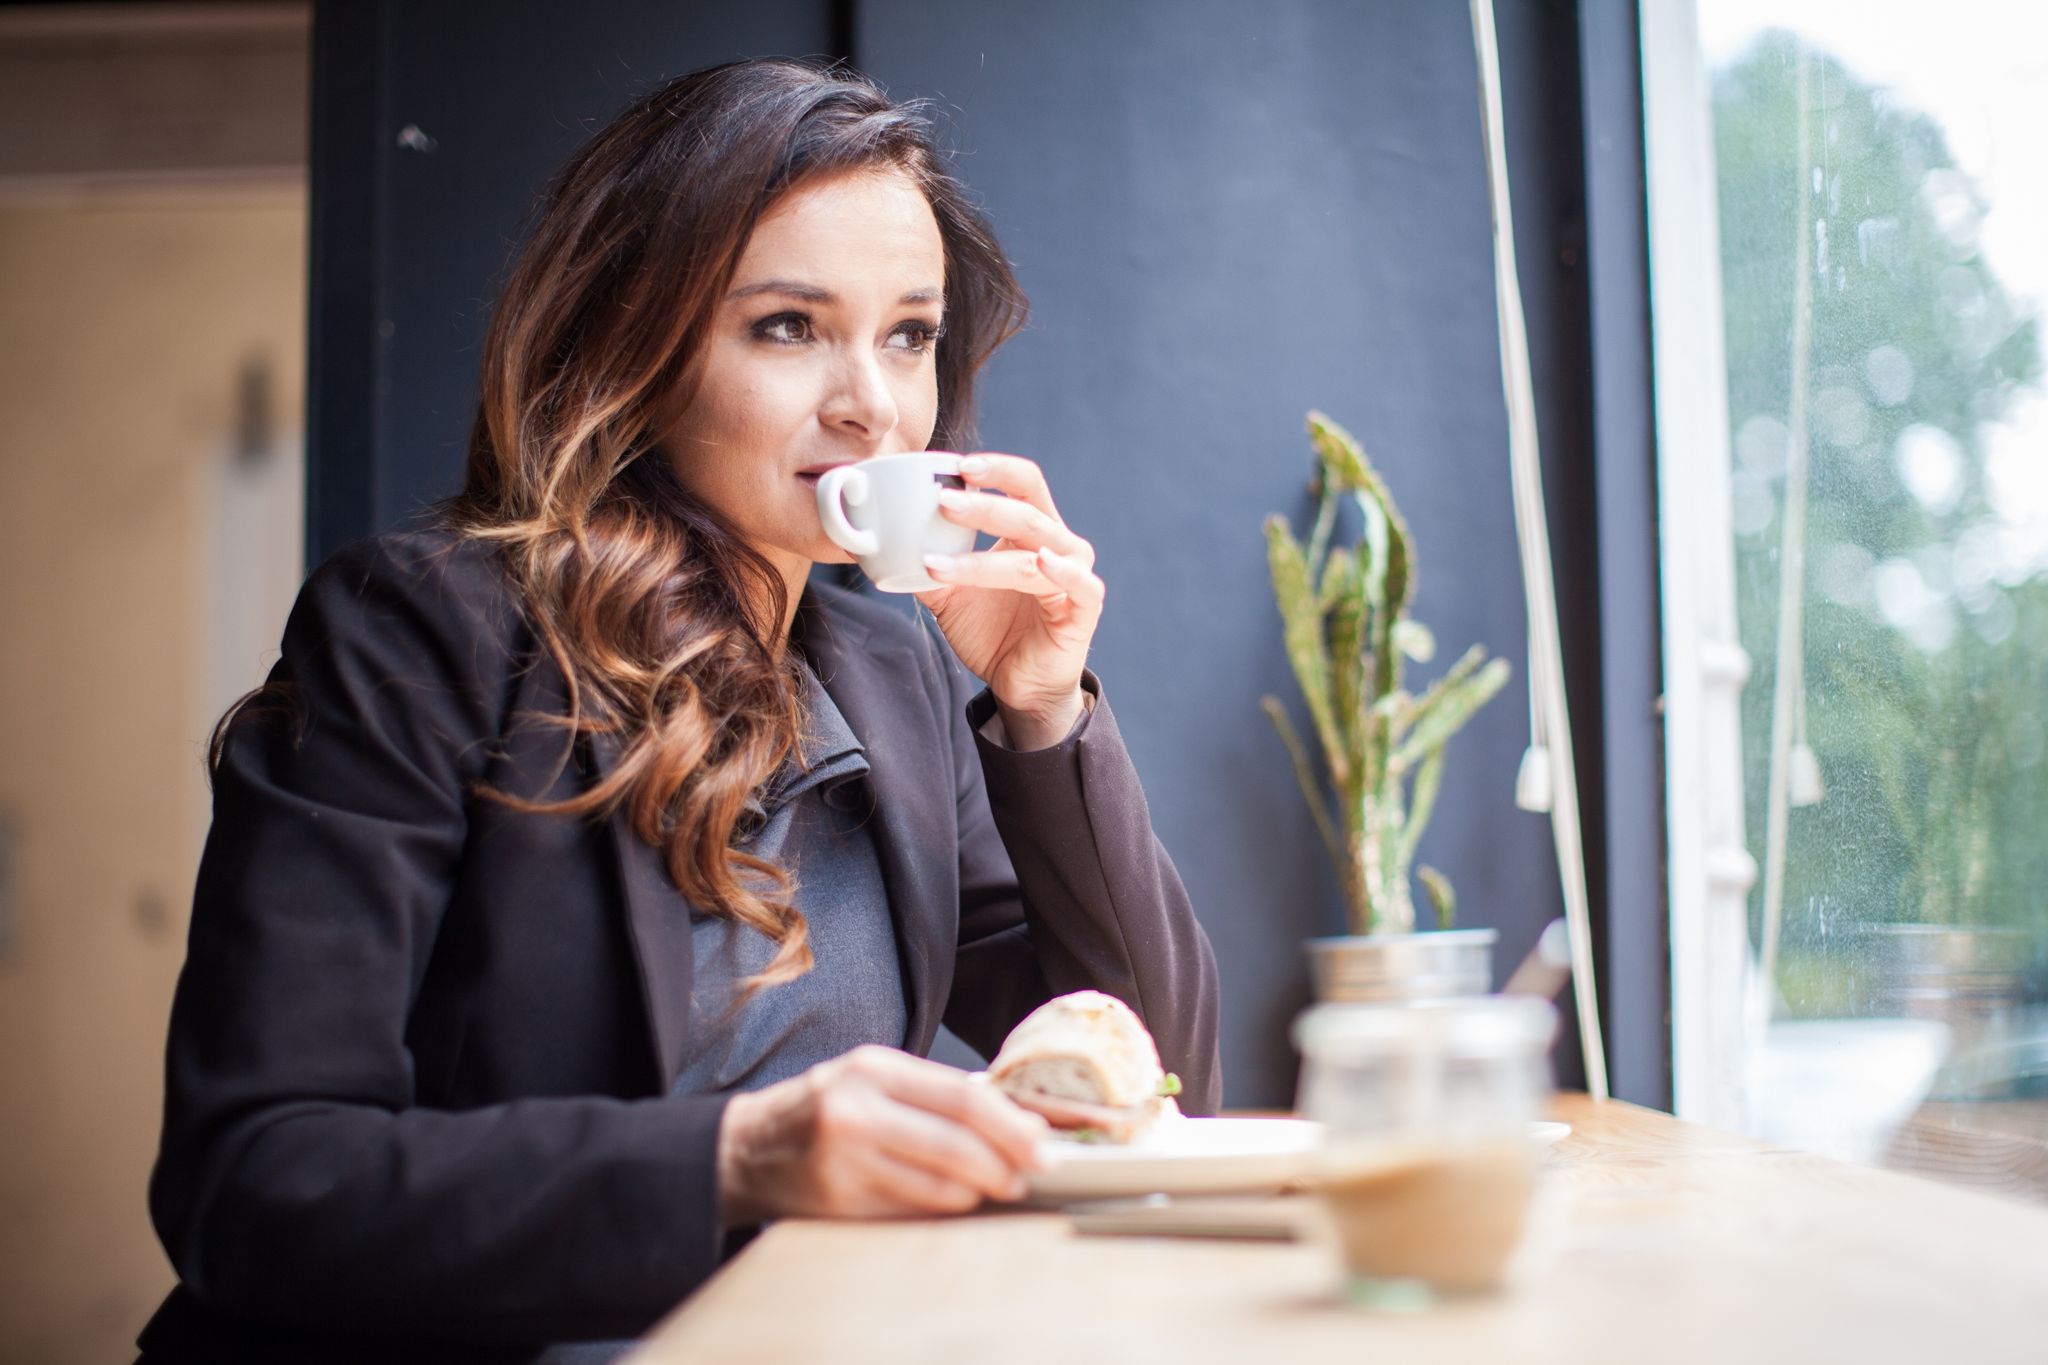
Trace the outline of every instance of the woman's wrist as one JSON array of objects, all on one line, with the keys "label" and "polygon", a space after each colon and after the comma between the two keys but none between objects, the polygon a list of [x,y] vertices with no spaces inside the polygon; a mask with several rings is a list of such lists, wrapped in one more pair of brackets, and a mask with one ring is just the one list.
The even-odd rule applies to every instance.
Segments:
[{"label": "woman's wrist", "polygon": [[1087,706],[1086,694],[1077,683],[1069,697],[1049,706],[1013,708],[996,699],[996,706],[1009,747],[1020,752],[1056,746],[1071,733]]},{"label": "woman's wrist", "polygon": [[742,1227],[761,1222],[767,1214],[749,1188],[746,1156],[753,1144],[761,1096],[753,1091],[733,1094],[724,1107],[718,1132],[716,1160],[716,1185],[719,1222],[726,1228]]}]

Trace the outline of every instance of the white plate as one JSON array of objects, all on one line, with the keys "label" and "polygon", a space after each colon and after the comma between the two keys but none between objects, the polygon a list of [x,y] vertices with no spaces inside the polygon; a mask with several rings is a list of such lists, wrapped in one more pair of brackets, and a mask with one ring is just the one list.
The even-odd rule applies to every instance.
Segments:
[{"label": "white plate", "polygon": [[1093,1144],[1046,1138],[1040,1145],[1052,1164],[1029,1176],[1029,1202],[1056,1202],[1160,1193],[1195,1194],[1274,1189],[1303,1175],[1306,1157],[1320,1141],[1321,1124],[1296,1118],[1181,1118],[1163,1120],[1136,1142],[1128,1144]]},{"label": "white plate", "polygon": [[[1322,1138],[1322,1124],[1297,1118],[1178,1118],[1164,1120],[1132,1144],[1092,1144],[1050,1138],[1041,1143],[1051,1162],[1045,1170],[1031,1174],[1026,1202],[1042,1204],[1160,1194],[1185,1195],[1272,1191],[1307,1177],[1310,1156]],[[1547,1146],[1570,1132],[1566,1123],[1532,1122],[1531,1141]]]}]

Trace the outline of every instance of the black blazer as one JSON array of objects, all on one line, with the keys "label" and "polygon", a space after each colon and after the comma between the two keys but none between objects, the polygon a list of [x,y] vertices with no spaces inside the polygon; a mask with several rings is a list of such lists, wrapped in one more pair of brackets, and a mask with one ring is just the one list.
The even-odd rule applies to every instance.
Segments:
[{"label": "black blazer", "polygon": [[[239,718],[224,749],[170,1029],[164,1131],[150,1190],[151,1216],[182,1282],[140,1340],[150,1358],[520,1360],[548,1341],[639,1335],[708,1276],[745,1236],[719,1226],[714,1157],[725,1094],[669,1095],[689,1026],[691,919],[658,854],[616,817],[608,822],[522,814],[476,794],[479,783],[522,795],[565,796],[617,761],[612,743],[566,740],[564,680],[532,633],[490,551],[430,530],[359,541],[316,570],[298,596],[272,676],[287,704]],[[799,610],[798,641],[866,750],[877,808],[874,828],[910,1003],[906,1050],[926,1055],[941,1021],[987,1056],[1034,1005],[1062,992],[1095,987],[1130,1002],[1151,1029],[1193,1115],[1219,1107],[1218,984],[1212,949],[1163,850],[1099,682],[1092,713],[1054,749],[1016,754],[976,733],[993,709],[939,637],[882,603],[814,585]]]}]

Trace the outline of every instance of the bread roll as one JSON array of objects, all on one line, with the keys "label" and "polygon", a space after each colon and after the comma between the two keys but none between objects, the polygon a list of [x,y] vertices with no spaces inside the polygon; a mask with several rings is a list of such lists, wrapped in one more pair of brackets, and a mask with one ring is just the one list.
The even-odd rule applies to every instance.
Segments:
[{"label": "bread roll", "polygon": [[989,1066],[990,1081],[1028,1106],[1038,1096],[1092,1107],[1085,1126],[1111,1141],[1129,1142],[1167,1114],[1179,1112],[1168,1092],[1178,1087],[1164,1073],[1155,1043],[1136,1013],[1120,999],[1090,989],[1061,996],[1042,1004],[1014,1028]]}]

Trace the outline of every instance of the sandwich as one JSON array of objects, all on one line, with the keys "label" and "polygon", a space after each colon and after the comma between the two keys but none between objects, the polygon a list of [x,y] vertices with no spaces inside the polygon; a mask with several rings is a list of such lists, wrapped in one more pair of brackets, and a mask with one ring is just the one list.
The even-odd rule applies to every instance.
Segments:
[{"label": "sandwich", "polygon": [[1087,1142],[1131,1143],[1162,1122],[1181,1118],[1174,1096],[1181,1090],[1178,1078],[1163,1070],[1155,1042],[1136,1013],[1121,1000],[1098,991],[1086,990],[1055,997],[1028,1014],[1009,1034],[988,1069],[989,1080],[1015,1102],[1044,1116],[1064,1139]]}]

